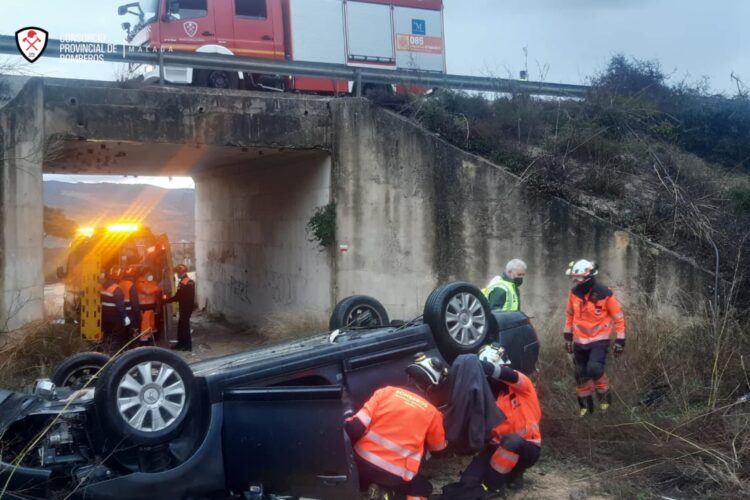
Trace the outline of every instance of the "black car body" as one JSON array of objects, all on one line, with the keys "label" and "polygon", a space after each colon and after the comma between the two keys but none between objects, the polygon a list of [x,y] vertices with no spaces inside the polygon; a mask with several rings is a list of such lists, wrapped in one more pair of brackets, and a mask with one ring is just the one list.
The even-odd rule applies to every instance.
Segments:
[{"label": "black car body", "polygon": [[[87,498],[220,498],[255,490],[313,498],[357,498],[359,488],[352,448],[342,427],[345,413],[359,408],[380,386],[406,384],[405,369],[419,352],[449,359],[455,354],[441,349],[429,324],[419,321],[399,326],[352,330],[336,336],[325,334],[190,364],[195,381],[195,396],[191,403],[189,416],[177,436],[162,444],[134,446],[118,436],[113,439],[97,400],[84,390],[76,393],[79,400],[72,403],[64,389],[58,389],[58,398],[0,391],[0,429],[6,442],[9,436],[20,435],[28,452],[36,455],[17,464],[5,463],[18,458],[4,450],[0,476],[0,491],[43,498],[57,489]],[[539,343],[527,317],[521,313],[497,313],[483,343],[496,338],[519,345],[511,354],[528,369],[533,370]],[[44,435],[37,444],[29,446],[29,441]]]}]

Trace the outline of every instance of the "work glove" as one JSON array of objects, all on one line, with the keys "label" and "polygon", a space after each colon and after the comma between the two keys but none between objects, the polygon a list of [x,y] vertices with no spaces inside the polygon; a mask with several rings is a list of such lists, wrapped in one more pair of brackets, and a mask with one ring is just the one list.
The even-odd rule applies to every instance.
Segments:
[{"label": "work glove", "polygon": [[573,352],[573,342],[571,341],[565,341],[565,349],[568,354],[572,354]]},{"label": "work glove", "polygon": [[624,340],[617,340],[613,346],[613,353],[615,357],[619,357],[624,351]]},{"label": "work glove", "polygon": [[130,318],[126,316],[124,319],[124,324],[126,327],[130,326],[131,322]]}]

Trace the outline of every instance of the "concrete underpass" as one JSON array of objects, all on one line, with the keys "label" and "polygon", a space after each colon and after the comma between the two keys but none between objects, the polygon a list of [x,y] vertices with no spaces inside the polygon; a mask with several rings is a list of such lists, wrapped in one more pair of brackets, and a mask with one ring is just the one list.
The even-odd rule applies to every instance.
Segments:
[{"label": "concrete underpass", "polygon": [[[335,301],[357,292],[381,299],[394,319],[420,315],[425,298],[438,283],[461,279],[482,285],[512,257],[522,257],[530,263],[530,275],[524,287],[524,308],[531,314],[561,316],[567,284],[561,273],[571,259],[587,255],[606,262],[605,280],[621,290],[626,303],[688,289],[702,294],[704,278],[684,259],[641,240],[559,200],[541,197],[500,167],[460,151],[404,119],[360,99],[148,87],[125,88],[99,82],[29,79],[0,113],[2,128],[2,216],[0,324],[11,330],[42,316],[42,173],[114,175],[192,176],[196,184],[196,247],[199,305],[237,322],[260,324],[271,315],[294,313],[325,321]],[[304,229],[315,208],[336,202],[337,244],[322,251]]]}]

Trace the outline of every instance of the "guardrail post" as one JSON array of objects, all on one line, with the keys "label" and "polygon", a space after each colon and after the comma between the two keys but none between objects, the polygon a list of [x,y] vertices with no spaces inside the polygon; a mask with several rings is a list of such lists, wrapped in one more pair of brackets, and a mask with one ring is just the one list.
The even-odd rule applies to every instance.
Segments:
[{"label": "guardrail post", "polygon": [[355,93],[356,97],[362,97],[362,74],[361,69],[357,69],[355,72],[356,79],[355,82],[355,88],[356,86]]},{"label": "guardrail post", "polygon": [[159,77],[160,85],[165,85],[164,64],[163,50],[160,47],[159,52]]}]

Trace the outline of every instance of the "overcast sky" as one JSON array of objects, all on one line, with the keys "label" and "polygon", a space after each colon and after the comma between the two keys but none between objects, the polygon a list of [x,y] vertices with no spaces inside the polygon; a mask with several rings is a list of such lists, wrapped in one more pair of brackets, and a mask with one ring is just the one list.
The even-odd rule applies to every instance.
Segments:
[{"label": "overcast sky", "polygon": [[[660,60],[664,70],[677,81],[687,77],[694,80],[706,76],[714,90],[731,93],[734,87],[730,74],[734,72],[750,84],[750,30],[746,29],[750,18],[750,0],[445,0],[445,18],[448,71],[455,74],[516,76],[526,63],[523,48],[527,47],[529,78],[556,82],[585,83],[587,78],[604,67],[611,56],[619,52],[639,58]],[[113,42],[123,43],[123,34],[118,25],[124,20],[116,14],[116,6],[127,2],[120,0],[2,0],[3,15],[0,19],[0,34],[13,34],[19,28],[32,25],[44,28],[56,39],[64,33],[101,36]],[[106,63],[64,63],[50,58],[39,61],[29,68],[33,73],[62,77],[112,79],[116,70],[114,65]],[[549,69],[541,76],[539,67]]]}]

